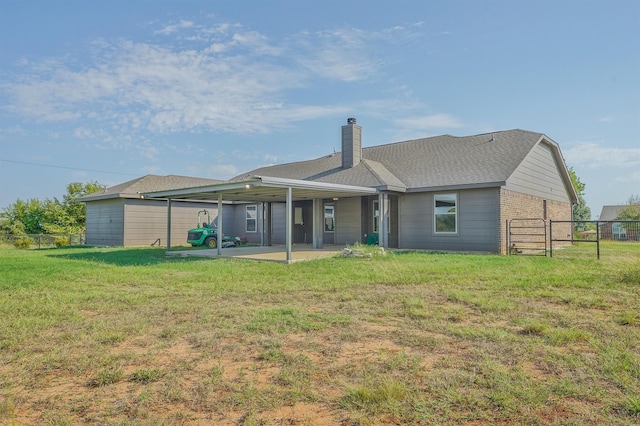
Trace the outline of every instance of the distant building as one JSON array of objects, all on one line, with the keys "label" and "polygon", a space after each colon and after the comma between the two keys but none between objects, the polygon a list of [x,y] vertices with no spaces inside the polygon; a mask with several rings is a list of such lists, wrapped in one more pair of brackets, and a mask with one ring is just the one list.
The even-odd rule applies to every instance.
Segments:
[{"label": "distant building", "polygon": [[[148,175],[81,197],[78,201],[86,203],[86,244],[101,246],[138,246],[161,245],[166,236],[167,220],[167,201],[146,199],[141,196],[146,192],[198,186],[223,182],[218,180],[171,175],[167,176]],[[206,203],[182,202],[175,205],[172,214],[172,232],[186,234],[187,230],[196,226],[197,212],[204,208],[217,212],[217,204]]]},{"label": "distant building", "polygon": [[627,230],[623,223],[616,221],[621,210],[628,205],[605,205],[602,209],[599,219],[600,239],[628,240]]}]

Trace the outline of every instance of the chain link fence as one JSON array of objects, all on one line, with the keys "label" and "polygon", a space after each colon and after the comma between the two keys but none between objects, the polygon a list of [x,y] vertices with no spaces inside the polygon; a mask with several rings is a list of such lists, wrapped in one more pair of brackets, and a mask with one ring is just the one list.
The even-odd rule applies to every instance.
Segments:
[{"label": "chain link fence", "polygon": [[58,247],[85,245],[85,234],[25,234],[21,235],[9,234],[0,234],[0,245],[8,245],[23,249],[34,249]]}]

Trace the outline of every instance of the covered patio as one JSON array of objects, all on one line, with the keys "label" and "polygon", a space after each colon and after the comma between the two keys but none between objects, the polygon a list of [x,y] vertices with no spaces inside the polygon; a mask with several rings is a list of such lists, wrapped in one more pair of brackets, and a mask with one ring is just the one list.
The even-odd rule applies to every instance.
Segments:
[{"label": "covered patio", "polygon": [[[272,257],[288,264],[303,256],[298,254],[309,250],[324,254],[322,200],[329,198],[340,198],[369,196],[378,194],[383,215],[388,204],[386,194],[378,193],[376,188],[279,178],[255,176],[250,179],[206,186],[141,194],[141,198],[163,199],[167,200],[167,254],[184,253],[172,250],[171,241],[171,209],[173,200],[208,201],[217,201],[218,209],[218,235],[224,235],[223,230],[222,211],[225,202],[259,202],[264,203],[285,202],[286,206],[285,246],[279,249],[282,256],[276,254],[278,250],[269,252],[264,244],[259,248],[264,249],[263,255]],[[301,200],[312,200],[312,245],[303,245],[304,250],[295,250],[292,241],[292,202]],[[188,253],[200,253],[211,256],[224,257],[249,248],[223,248],[221,243],[216,249],[208,250],[188,251]],[[245,256],[256,256],[260,255],[259,250]],[[334,246],[330,253],[337,253],[337,247]],[[382,228],[380,235],[387,235]],[[381,221],[383,227],[386,221]]]}]

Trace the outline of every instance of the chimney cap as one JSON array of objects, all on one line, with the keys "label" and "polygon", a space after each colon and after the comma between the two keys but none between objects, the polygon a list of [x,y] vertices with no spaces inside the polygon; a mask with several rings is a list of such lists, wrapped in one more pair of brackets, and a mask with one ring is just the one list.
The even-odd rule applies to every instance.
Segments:
[{"label": "chimney cap", "polygon": [[351,118],[347,118],[347,124],[356,124],[356,118],[350,117]]}]

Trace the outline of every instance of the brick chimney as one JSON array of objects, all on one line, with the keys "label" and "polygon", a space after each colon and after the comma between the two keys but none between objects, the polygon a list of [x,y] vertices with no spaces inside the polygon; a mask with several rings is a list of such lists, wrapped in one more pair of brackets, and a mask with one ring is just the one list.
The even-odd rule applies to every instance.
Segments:
[{"label": "brick chimney", "polygon": [[348,118],[346,125],[342,126],[342,168],[346,169],[351,168],[360,163],[362,156],[362,142],[361,138],[362,128],[356,124],[356,118]]}]

